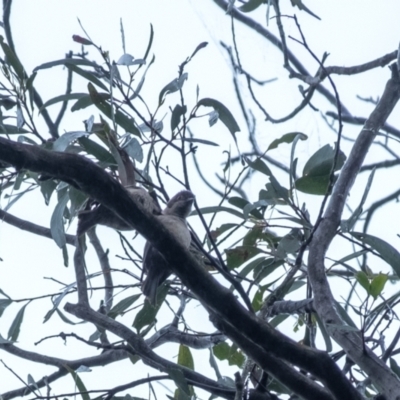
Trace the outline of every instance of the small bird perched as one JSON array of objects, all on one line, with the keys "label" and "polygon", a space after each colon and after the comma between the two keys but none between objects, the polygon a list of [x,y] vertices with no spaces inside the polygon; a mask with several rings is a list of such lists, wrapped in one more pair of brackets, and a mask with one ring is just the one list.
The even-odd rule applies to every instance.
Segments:
[{"label": "small bird perched", "polygon": [[[186,219],[190,213],[195,197],[191,191],[184,190],[172,197],[163,211],[161,215],[157,217],[182,245],[189,248],[191,241],[191,236],[186,221]],[[142,291],[152,305],[156,305],[157,301],[157,289],[168,277],[171,273],[168,263],[164,257],[150,242],[146,242],[143,258],[143,270],[147,275],[142,286]]]},{"label": "small bird perched", "polygon": [[[133,230],[134,228],[119,217],[106,207],[101,204],[91,210],[81,211],[78,216],[78,221],[77,236],[81,236],[94,226],[98,224],[107,226],[117,230]],[[144,188],[136,187],[127,187],[126,189],[132,199],[138,202],[149,212],[156,215],[161,214],[161,209],[156,201]]]}]

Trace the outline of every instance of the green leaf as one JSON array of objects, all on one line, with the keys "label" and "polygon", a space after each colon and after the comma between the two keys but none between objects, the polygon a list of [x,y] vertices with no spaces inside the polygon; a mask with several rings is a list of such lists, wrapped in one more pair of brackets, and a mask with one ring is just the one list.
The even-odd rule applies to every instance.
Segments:
[{"label": "green leaf", "polygon": [[[93,105],[92,99],[91,99],[90,95],[86,94],[83,96],[77,101],[74,104],[71,108],[72,112],[87,108],[88,107],[92,105]],[[104,101],[109,100],[111,96],[107,93],[99,92],[98,94]]]},{"label": "green leaf", "polygon": [[[154,25],[150,24],[150,33],[149,42],[145,52],[144,59],[147,60],[148,55],[150,51],[153,41],[154,37],[154,33],[153,26]],[[153,58],[154,60],[154,55]]]},{"label": "green leaf", "polygon": [[182,390],[185,394],[190,395],[190,390],[187,382],[181,370],[177,368],[167,368],[166,371],[169,376],[173,379],[177,387]]},{"label": "green leaf", "polygon": [[356,325],[350,317],[346,311],[341,305],[339,302],[335,301],[334,301],[336,309],[338,313],[344,322],[346,322],[348,326],[352,328],[352,330],[358,330],[357,326]]},{"label": "green leaf", "polygon": [[301,242],[302,236],[302,231],[298,228],[293,228],[287,235],[283,236],[279,242],[277,249],[277,256],[282,259],[286,258],[288,254],[296,254],[300,248],[302,241]]},{"label": "green leaf", "polygon": [[331,268],[334,266],[338,265],[342,265],[346,267],[347,268],[346,262],[353,259],[365,254],[369,251],[364,249],[359,251],[358,251],[351,254],[342,258],[339,260],[334,262],[334,264],[332,264]]},{"label": "green leaf", "polygon": [[0,299],[0,317],[1,317],[4,311],[13,301],[10,299]]},{"label": "green leaf", "polygon": [[143,151],[142,147],[139,142],[136,138],[131,138],[122,148],[126,151],[131,158],[139,162],[140,164],[143,160]]},{"label": "green leaf", "polygon": [[242,352],[241,352],[237,350],[235,351],[231,351],[231,353],[228,360],[228,364],[231,366],[234,365],[240,368],[242,368],[246,359]]},{"label": "green leaf", "polygon": [[187,346],[180,344],[179,348],[178,357],[178,364],[188,368],[192,370],[194,370],[194,364],[193,357],[190,350]]},{"label": "green leaf", "polygon": [[63,263],[65,267],[68,267],[69,261],[68,252],[66,244],[62,247]]},{"label": "green leaf", "polygon": [[246,161],[249,166],[253,169],[258,171],[268,176],[270,180],[273,189],[278,197],[284,199],[287,203],[289,198],[288,195],[288,190],[281,186],[277,179],[274,176],[269,168],[260,158],[256,158],[255,162],[250,160],[251,159],[246,158]]},{"label": "green leaf", "polygon": [[254,218],[258,219],[263,219],[263,216],[261,212],[255,208],[255,206],[245,199],[240,197],[234,196],[230,198],[228,202],[233,205],[243,210],[243,215],[247,220],[249,212]]},{"label": "green leaf", "polygon": [[284,264],[284,260],[280,259],[275,260],[275,258],[267,258],[262,261],[255,269],[253,274],[255,281],[259,283],[273,272],[279,267],[283,265]]},{"label": "green leaf", "polygon": [[65,64],[67,68],[86,79],[103,89],[103,90],[108,91],[108,89],[93,73],[78,67],[75,65],[68,63],[66,64]]},{"label": "green leaf", "polygon": [[213,354],[220,360],[224,360],[228,359],[230,351],[230,346],[225,342],[223,342],[218,344],[213,347]]},{"label": "green leaf", "polygon": [[260,225],[254,225],[246,234],[243,239],[243,245],[246,246],[255,246],[257,242],[257,241],[261,239],[265,241],[265,236],[263,233],[264,227]]},{"label": "green leaf", "polygon": [[10,96],[2,95],[0,95],[0,106],[4,107],[7,111],[13,108],[17,105],[17,101],[16,103]]},{"label": "green leaf", "polygon": [[39,113],[44,109],[51,105],[57,104],[58,102],[62,102],[71,100],[80,99],[83,97],[87,97],[89,96],[85,93],[69,93],[71,94],[66,94],[58,96],[55,97],[49,100],[42,105],[39,110]]},{"label": "green leaf", "polygon": [[370,174],[361,200],[360,203],[351,216],[348,220],[342,220],[341,223],[341,227],[342,231],[346,233],[350,231],[354,226],[357,221],[363,210],[363,206],[365,202],[370,189],[371,188],[376,168],[374,168]]},{"label": "green leaf", "polygon": [[28,90],[29,94],[29,99],[31,108],[33,111],[34,103],[34,92],[33,81],[35,80],[37,73],[35,72],[27,79],[26,84],[26,89]]},{"label": "green leaf", "polygon": [[238,224],[229,223],[225,223],[227,224],[223,224],[219,227],[211,231],[211,235],[214,240],[216,239],[222,234],[227,231],[236,227],[237,225]]},{"label": "green leaf", "polygon": [[299,132],[291,132],[293,133],[288,133],[283,135],[283,136],[278,139],[275,139],[269,146],[267,150],[268,151],[277,148],[280,144],[285,143],[292,143],[297,136],[298,136],[300,140],[304,140],[308,139],[308,136],[303,133]]},{"label": "green leaf", "polygon": [[78,324],[74,322],[68,318],[67,318],[65,314],[61,312],[57,307],[55,310],[55,311],[63,322],[68,324],[71,325],[76,325]]},{"label": "green leaf", "polygon": [[84,131],[74,131],[72,132],[66,132],[53,143],[53,151],[56,151],[63,152],[67,147],[70,143],[82,137],[88,136],[88,132]]},{"label": "green leaf", "polygon": [[126,310],[127,309],[134,303],[138,300],[141,295],[140,294],[136,294],[125,298],[120,301],[115,305],[111,309],[108,314],[109,317],[114,319],[119,315],[123,315]]},{"label": "green leaf", "polygon": [[155,56],[153,55],[152,59],[147,67],[144,72],[141,79],[138,84],[136,88],[136,89],[133,90],[133,95],[132,95],[128,98],[131,100],[137,97],[139,94],[143,86],[145,81],[146,75],[150,67],[153,63],[155,60]]},{"label": "green leaf", "polygon": [[[316,152],[312,155],[305,165],[303,171],[303,177],[307,176],[312,177],[318,177],[329,176],[331,173],[334,160],[335,156],[335,149],[328,144],[321,148]],[[340,149],[339,151],[334,171],[340,170],[344,164],[346,157],[344,153]]]},{"label": "green leaf", "polygon": [[[93,102],[100,111],[110,119],[113,120],[113,114],[111,106],[108,102],[104,101],[103,99],[92,84],[88,82],[88,88],[91,98]],[[140,137],[141,136],[140,132],[134,123],[134,120],[118,110],[114,112],[114,118],[116,123],[120,126],[125,129],[125,131],[133,134]]]},{"label": "green leaf", "polygon": [[230,365],[235,365],[240,367],[244,364],[245,359],[244,355],[238,350],[236,345],[229,346],[226,342],[223,342],[218,344],[213,347],[213,354],[220,360],[227,360]]},{"label": "green leaf", "polygon": [[258,312],[260,310],[263,303],[263,295],[264,291],[260,290],[258,290],[254,296],[252,301],[252,305],[254,312]]},{"label": "green leaf", "polygon": [[198,101],[197,106],[212,107],[219,114],[219,118],[224,124],[228,129],[233,137],[236,144],[236,138],[235,133],[241,131],[235,119],[231,113],[225,105],[214,99],[209,98],[205,98]]},{"label": "green leaf", "polygon": [[85,386],[83,382],[79,376],[76,372],[66,365],[63,366],[69,371],[72,376],[80,394],[81,394],[82,400],[90,400],[90,397],[88,393],[87,394],[88,391]]},{"label": "green leaf", "polygon": [[98,160],[103,163],[112,165],[116,165],[117,163],[115,159],[112,154],[103,147],[97,143],[90,139],[86,137],[82,137],[78,139],[78,140],[80,144],[88,154],[92,155]]},{"label": "green leaf", "polygon": [[54,67],[54,66],[70,64],[68,65],[77,65],[90,66],[95,68],[99,66],[95,63],[91,61],[84,59],[80,59],[64,58],[66,59],[62,59],[44,63],[34,68],[33,72],[35,72],[42,69],[46,69]]},{"label": "green leaf", "polygon": [[321,333],[325,342],[326,348],[325,352],[330,353],[332,350],[332,342],[329,334],[326,329],[324,324],[317,314],[316,313],[312,315],[316,320]]},{"label": "green leaf", "polygon": [[48,180],[38,182],[40,183],[40,189],[45,201],[45,204],[48,205],[52,194],[57,186],[57,184],[54,180],[50,179],[46,179]]},{"label": "green leaf", "polygon": [[157,305],[155,306],[151,305],[147,299],[146,299],[143,307],[136,315],[133,323],[133,327],[139,332],[145,326],[149,325],[154,322],[157,314],[163,303],[166,296],[168,292],[168,286],[164,284],[158,288],[157,295]]},{"label": "green leaf", "polygon": [[0,34],[0,44],[6,57],[6,62],[11,66],[21,82],[27,77],[22,64],[16,55],[11,49],[8,44],[4,42],[4,38]]},{"label": "green leaf", "polygon": [[70,208],[71,219],[75,217],[77,214],[83,207],[88,197],[86,194],[77,189],[70,185],[69,190],[69,198],[71,203]]},{"label": "green leaf", "polygon": [[13,125],[6,124],[0,123],[0,133],[12,134],[27,133],[31,133],[31,132],[23,128],[18,128],[17,126]]},{"label": "green leaf", "polygon": [[400,368],[397,363],[396,360],[391,357],[390,358],[390,367],[395,374],[400,378]]},{"label": "green leaf", "polygon": [[392,267],[396,274],[400,277],[400,254],[395,248],[385,241],[377,237],[365,233],[357,232],[350,232],[351,235],[366,244],[370,246],[379,253],[382,258]]},{"label": "green leaf", "polygon": [[184,73],[178,78],[176,78],[165,86],[161,91],[159,95],[159,105],[161,105],[163,101],[165,96],[171,93],[178,91],[182,88],[185,81],[188,77],[188,73]]},{"label": "green leaf", "polygon": [[269,325],[270,325],[274,328],[275,328],[289,317],[289,315],[287,314],[276,315],[272,320],[269,321]]},{"label": "green leaf", "polygon": [[210,365],[214,370],[217,378],[219,381],[222,377],[222,376],[219,370],[218,364],[215,359],[213,352],[213,348],[210,348],[209,351],[210,356],[209,357],[209,361]]},{"label": "green leaf", "polygon": [[171,116],[171,131],[172,133],[179,124],[182,116],[186,113],[187,109],[186,105],[184,106],[177,104],[174,109]]},{"label": "green leaf", "polygon": [[371,296],[375,299],[381,294],[386,283],[388,279],[388,275],[384,274],[381,273],[376,276],[373,279],[370,285],[370,292]]},{"label": "green leaf", "polygon": [[320,20],[320,17],[319,17],[315,14],[308,8],[306,7],[302,1],[303,0],[291,0],[291,2],[294,7],[297,6],[299,9],[304,11],[311,15],[317,19]]},{"label": "green leaf", "polygon": [[69,199],[69,195],[67,190],[65,190],[54,210],[52,215],[50,224],[51,234],[53,239],[60,248],[62,248],[65,246],[66,242],[63,217],[65,208],[67,203]]},{"label": "green leaf", "polygon": [[369,295],[370,293],[370,282],[368,277],[365,272],[361,271],[358,271],[355,276],[356,279],[359,284],[366,290]]},{"label": "green leaf", "polygon": [[4,339],[0,333],[0,344],[11,344],[14,342],[5,339],[5,337]]},{"label": "green leaf", "polygon": [[227,258],[227,264],[230,269],[234,269],[242,265],[242,264],[261,252],[261,249],[254,246],[238,246],[233,249],[226,249],[225,251]]},{"label": "green leaf", "polygon": [[27,303],[19,310],[10,327],[8,333],[7,339],[12,341],[13,342],[17,341],[18,337],[19,337],[21,325],[23,321],[25,309],[29,303]]},{"label": "green leaf", "polygon": [[241,11],[245,13],[247,13],[253,11],[258,8],[261,4],[265,3],[265,0],[248,0],[247,2],[238,8]]},{"label": "green leaf", "polygon": [[295,181],[295,188],[300,191],[304,193],[316,195],[325,195],[329,189],[330,179],[330,175],[326,175],[322,176],[305,176],[300,178]]}]

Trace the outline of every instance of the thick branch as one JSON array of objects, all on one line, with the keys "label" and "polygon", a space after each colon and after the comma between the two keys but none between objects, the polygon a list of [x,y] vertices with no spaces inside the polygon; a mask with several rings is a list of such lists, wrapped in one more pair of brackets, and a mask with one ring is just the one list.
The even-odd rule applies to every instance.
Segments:
[{"label": "thick branch", "polygon": [[[23,230],[29,232],[48,238],[52,239],[51,230],[49,229],[14,216],[5,211],[0,209],[0,220],[1,220],[13,226]],[[75,246],[75,235],[66,234],[66,243]]]},{"label": "thick branch", "polygon": [[113,333],[126,341],[134,353],[140,356],[143,362],[147,365],[160,371],[167,372],[172,369],[179,369],[183,375],[197,386],[201,387],[213,394],[228,399],[232,399],[234,393],[231,389],[201,375],[189,369],[178,365],[159,356],[151,350],[142,337],[134,333],[131,329],[120,323],[81,304],[75,305],[67,303],[65,309],[77,317],[100,326],[106,330]]},{"label": "thick branch", "polygon": [[[181,279],[184,284],[193,292],[206,308],[211,310],[217,317],[233,326],[252,342],[255,348],[261,347],[275,356],[308,371],[325,382],[336,379],[340,372],[337,366],[326,353],[301,346],[272,328],[266,323],[248,312],[238,301],[234,294],[222,286],[209,274],[204,270],[202,262],[181,246],[159,221],[154,215],[149,214],[133,201],[124,188],[110,177],[105,171],[92,162],[78,155],[46,151],[39,147],[13,142],[0,137],[0,160],[13,165],[18,168],[25,168],[33,171],[47,174],[70,183],[107,207],[128,223],[135,226],[167,259],[173,270]],[[262,358],[259,354],[253,361],[262,364]]]},{"label": "thick branch", "polygon": [[369,376],[377,387],[390,399],[395,399],[400,390],[400,383],[395,374],[364,345],[360,334],[346,329],[343,322],[335,310],[334,299],[325,272],[324,260],[326,252],[337,231],[347,197],[356,178],[367,153],[375,137],[398,102],[400,95],[400,83],[398,78],[390,78],[380,101],[368,119],[359,135],[335,185],[330,201],[324,216],[315,233],[309,251],[308,266],[309,276],[314,293],[314,306],[328,328],[331,335],[342,347],[354,362],[358,364]]}]

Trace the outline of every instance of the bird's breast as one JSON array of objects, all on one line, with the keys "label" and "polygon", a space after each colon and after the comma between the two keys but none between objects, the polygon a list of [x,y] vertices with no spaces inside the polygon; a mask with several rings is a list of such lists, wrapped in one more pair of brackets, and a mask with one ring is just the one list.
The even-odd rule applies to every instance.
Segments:
[{"label": "bird's breast", "polygon": [[191,242],[191,238],[190,233],[187,226],[186,221],[178,217],[169,215],[162,215],[158,217],[161,222],[174,236],[183,246],[188,248]]}]

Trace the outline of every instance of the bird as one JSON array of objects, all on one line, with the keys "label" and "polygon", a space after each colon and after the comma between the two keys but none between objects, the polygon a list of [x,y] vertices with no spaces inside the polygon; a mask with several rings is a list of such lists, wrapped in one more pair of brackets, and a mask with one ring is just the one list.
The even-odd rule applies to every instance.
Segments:
[{"label": "bird", "polygon": [[[187,190],[184,190],[179,192],[169,200],[166,207],[162,212],[162,214],[156,217],[174,236],[177,241],[184,247],[189,248],[191,241],[191,235],[186,220],[190,213],[195,197],[193,193]],[[157,291],[159,287],[168,277],[172,272],[168,262],[162,254],[147,240],[144,248],[143,259],[143,269],[146,274],[146,277],[142,285],[142,292],[147,298],[150,304],[154,306],[157,304]]]},{"label": "bird", "polygon": [[[117,230],[126,231],[135,229],[134,227],[120,218],[109,209],[100,203],[97,207],[91,210],[87,210],[81,211],[78,215],[78,221],[77,236],[81,236],[94,226],[99,224],[107,226]],[[144,188],[138,187],[125,187],[132,199],[140,203],[146,211],[155,215],[161,215],[161,208],[157,202]]]}]

